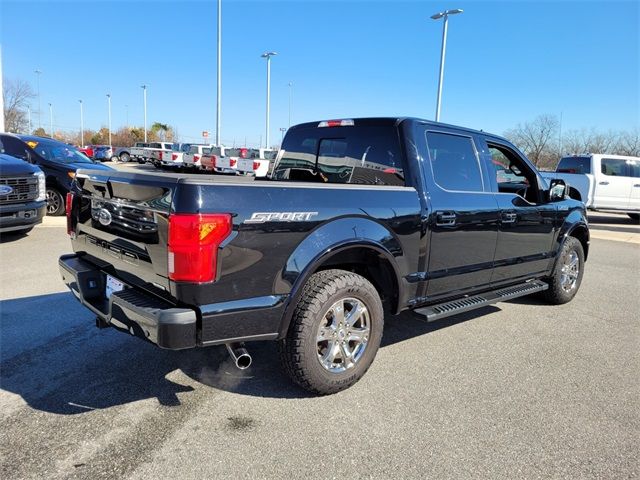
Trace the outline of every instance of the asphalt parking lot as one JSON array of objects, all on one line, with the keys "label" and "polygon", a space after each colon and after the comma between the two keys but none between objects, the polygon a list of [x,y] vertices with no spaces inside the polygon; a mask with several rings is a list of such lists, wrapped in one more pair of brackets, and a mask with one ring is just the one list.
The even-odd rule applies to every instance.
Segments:
[{"label": "asphalt parking lot", "polygon": [[179,352],[164,351],[112,330],[96,330],[93,318],[62,285],[57,268],[57,256],[70,250],[63,218],[49,218],[26,237],[4,237],[0,244],[0,476],[4,478],[368,478],[634,478],[640,474],[638,442],[640,435],[640,227],[625,217],[598,214],[590,217],[593,237],[582,288],[573,303],[554,308],[527,297],[428,325],[408,314],[386,320],[383,346],[367,375],[352,388],[333,396],[316,398],[293,386],[280,370],[273,343],[251,344],[255,365],[243,373],[232,366],[223,347]]}]

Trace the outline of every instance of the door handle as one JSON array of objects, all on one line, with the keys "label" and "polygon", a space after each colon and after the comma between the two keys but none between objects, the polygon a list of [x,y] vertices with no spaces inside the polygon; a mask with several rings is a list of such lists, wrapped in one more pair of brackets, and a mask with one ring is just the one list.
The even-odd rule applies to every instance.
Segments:
[{"label": "door handle", "polygon": [[603,181],[599,182],[599,185],[609,185],[609,182],[607,181]]},{"label": "door handle", "polygon": [[517,214],[514,212],[503,212],[501,216],[502,220],[502,223],[515,223],[517,219]]},{"label": "door handle", "polygon": [[456,213],[448,211],[444,212],[439,210],[436,214],[436,226],[454,226],[456,222]]},{"label": "door handle", "polygon": [[640,187],[640,184],[634,184],[634,187]]}]

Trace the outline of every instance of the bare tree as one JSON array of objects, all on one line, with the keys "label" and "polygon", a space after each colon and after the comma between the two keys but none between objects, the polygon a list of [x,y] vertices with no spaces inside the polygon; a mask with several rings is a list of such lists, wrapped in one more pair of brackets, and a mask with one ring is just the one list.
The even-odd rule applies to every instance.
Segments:
[{"label": "bare tree", "polygon": [[618,137],[615,148],[616,152],[621,155],[636,156],[640,156],[640,130],[638,129],[628,131],[626,132],[622,132]]},{"label": "bare tree", "polygon": [[5,127],[8,132],[19,133],[24,132],[28,129],[27,110],[29,100],[35,97],[32,87],[28,82],[20,79],[14,80],[4,79],[3,86],[4,109]]},{"label": "bare tree", "polygon": [[536,166],[541,167],[549,166],[557,160],[554,145],[554,141],[557,137],[559,122],[556,116],[548,114],[544,114],[539,116],[532,121],[517,125],[516,128],[506,131],[505,136],[520,148]]}]

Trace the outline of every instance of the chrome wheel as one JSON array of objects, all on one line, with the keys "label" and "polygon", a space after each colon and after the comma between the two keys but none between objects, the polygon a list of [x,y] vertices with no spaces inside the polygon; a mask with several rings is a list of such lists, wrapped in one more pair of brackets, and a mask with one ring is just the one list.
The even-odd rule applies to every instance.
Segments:
[{"label": "chrome wheel", "polygon": [[333,373],[340,373],[355,366],[361,358],[368,344],[370,333],[370,315],[365,304],[356,298],[345,298],[336,302],[325,312],[317,333],[317,357],[323,368]]},{"label": "chrome wheel", "polygon": [[580,271],[580,263],[578,254],[575,250],[571,250],[564,258],[561,270],[561,274],[560,283],[563,290],[568,292],[574,289],[576,285]]}]

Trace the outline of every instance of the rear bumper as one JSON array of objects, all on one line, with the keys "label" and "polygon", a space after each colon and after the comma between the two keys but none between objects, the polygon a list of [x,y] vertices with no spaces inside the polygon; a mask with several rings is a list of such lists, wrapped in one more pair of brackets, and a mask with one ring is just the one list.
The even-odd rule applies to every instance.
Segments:
[{"label": "rear bumper", "polygon": [[0,232],[4,233],[6,232],[22,230],[30,228],[42,222],[46,212],[46,201],[41,201],[37,202],[33,201],[32,202],[4,205],[0,206]]},{"label": "rear bumper", "polygon": [[104,323],[149,341],[162,348],[176,350],[191,348],[197,346],[197,315],[195,310],[187,308],[180,308],[136,289],[130,288],[112,294],[110,298],[106,298],[105,291],[106,274],[94,265],[84,260],[80,256],[71,254],[60,257],[59,268],[63,281],[82,304],[91,310]]},{"label": "rear bumper", "polygon": [[104,326],[111,326],[151,342],[162,348],[176,350],[212,345],[245,341],[272,340],[280,338],[281,322],[288,295],[278,295],[257,297],[240,300],[189,307],[180,307],[133,287],[114,293],[108,299],[105,293],[106,273],[81,255],[71,254],[59,258],[59,269],[63,281],[82,304],[93,312]]}]

